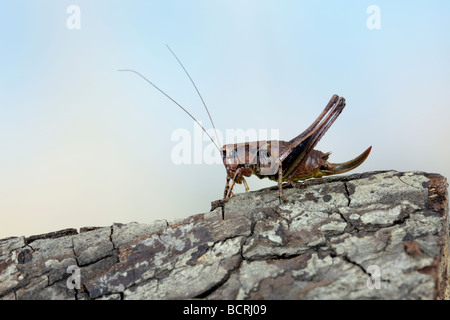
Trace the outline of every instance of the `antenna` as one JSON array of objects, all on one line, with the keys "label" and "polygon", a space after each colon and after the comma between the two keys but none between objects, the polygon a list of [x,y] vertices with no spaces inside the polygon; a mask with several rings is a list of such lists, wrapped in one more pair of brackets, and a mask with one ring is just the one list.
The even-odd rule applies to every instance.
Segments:
[{"label": "antenna", "polygon": [[[167,47],[172,54],[178,62],[186,74],[189,78],[196,91],[202,102],[205,108],[211,123],[214,129],[216,139],[218,140],[218,137],[216,129],[209,111],[204,100],[197,87],[187,70],[186,70],[184,66],[176,55],[166,43],[166,45]],[[218,143],[220,143],[219,140]]]},{"label": "antenna", "polygon": [[144,76],[138,72],[134,70],[130,69],[121,69],[117,71],[126,72],[132,72],[138,75],[163,94],[164,95],[173,102],[191,117],[201,128],[207,135],[213,143],[220,153],[222,152],[215,142],[201,124],[181,105],[166,93],[164,91],[154,84]]}]

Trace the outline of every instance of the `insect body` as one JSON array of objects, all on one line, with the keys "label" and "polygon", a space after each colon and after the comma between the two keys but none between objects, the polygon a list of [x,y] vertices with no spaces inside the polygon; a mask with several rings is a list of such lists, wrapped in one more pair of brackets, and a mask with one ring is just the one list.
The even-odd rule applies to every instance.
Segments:
[{"label": "insect body", "polygon": [[[193,116],[182,106],[167,94],[138,72],[133,70],[118,70],[136,73],[182,109],[196,122],[209,137],[221,154],[227,174],[222,204],[231,197],[235,184],[244,184],[246,191],[250,190],[244,177],[249,177],[253,174],[261,178],[268,178],[278,182],[280,202],[286,199],[283,193],[282,182],[294,182],[311,178],[315,178],[347,172],[357,167],[365,161],[371,151],[371,147],[354,159],[344,163],[333,164],[328,162],[329,153],[324,153],[313,149],[341,113],[345,106],[345,98],[334,95],[317,119],[301,134],[289,141],[261,141],[231,144],[224,145],[221,150],[209,134]],[[189,78],[201,99],[215,130],[214,124],[204,101],[191,77],[173,51],[169,48]]]},{"label": "insect body", "polygon": [[359,156],[354,159],[344,163],[334,164],[328,162],[329,153],[325,153],[313,149],[321,138],[330,127],[340,114],[345,106],[345,98],[334,95],[321,114],[308,129],[290,141],[264,141],[225,145],[222,149],[222,158],[227,171],[227,179],[224,194],[224,201],[231,196],[234,185],[244,183],[246,190],[249,190],[244,177],[249,177],[253,174],[261,178],[265,177],[278,182],[280,199],[286,200],[283,193],[282,182],[294,182],[311,178],[315,178],[347,172],[357,167],[365,161],[371,150],[371,146]]}]

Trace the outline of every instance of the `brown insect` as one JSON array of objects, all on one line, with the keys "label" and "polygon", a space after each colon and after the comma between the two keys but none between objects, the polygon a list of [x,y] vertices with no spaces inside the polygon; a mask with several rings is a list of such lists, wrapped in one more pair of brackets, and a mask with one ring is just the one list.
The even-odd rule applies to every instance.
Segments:
[{"label": "brown insect", "polygon": [[[244,177],[249,177],[253,174],[260,178],[268,178],[278,182],[280,200],[287,201],[283,193],[282,182],[293,183],[302,180],[338,174],[352,170],[363,163],[371,151],[371,147],[354,159],[344,163],[328,163],[329,154],[313,149],[340,114],[345,106],[345,98],[333,95],[326,107],[315,121],[301,134],[289,141],[261,141],[230,144],[224,145],[220,150],[216,143],[196,119],[182,106],[167,94],[138,72],[129,69],[120,71],[128,71],[136,73],[182,109],[196,122],[209,137],[221,154],[227,174],[223,200],[221,205],[230,198],[235,184],[244,184],[246,191],[250,190]],[[168,47],[189,78],[201,100],[207,112],[212,125],[215,131],[215,127],[207,107],[198,89],[187,71],[172,50]]]},{"label": "brown insect", "polygon": [[365,161],[371,151],[371,147],[354,159],[344,163],[333,164],[327,161],[330,154],[313,149],[340,114],[345,106],[345,99],[334,94],[323,111],[313,124],[302,133],[289,141],[263,141],[225,145],[222,150],[223,159],[227,172],[227,180],[224,193],[224,201],[230,197],[235,183],[243,183],[248,192],[248,188],[245,179],[253,174],[261,178],[265,177],[278,182],[280,200],[287,201],[283,193],[282,182],[294,182],[311,178],[320,178],[324,176],[339,174],[349,171],[357,167]]}]

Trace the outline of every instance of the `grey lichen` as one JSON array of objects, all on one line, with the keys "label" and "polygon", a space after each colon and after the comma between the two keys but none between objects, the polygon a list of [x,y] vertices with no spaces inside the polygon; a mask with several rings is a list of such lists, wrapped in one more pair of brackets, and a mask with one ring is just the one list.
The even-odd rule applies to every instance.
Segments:
[{"label": "grey lichen", "polygon": [[[293,187],[285,186],[285,195],[290,202],[280,205],[276,188],[272,188],[236,195],[223,206],[210,212],[171,222],[160,220],[148,225],[139,223],[117,224],[103,228],[83,228],[79,234],[72,229],[40,236],[11,238],[0,240],[0,299],[224,299],[448,299],[448,208],[447,185],[445,178],[435,174],[389,171],[358,174],[310,181]],[[80,288],[70,289],[66,284],[71,274],[66,271],[71,264],[79,268],[81,279]],[[376,288],[370,285],[374,280],[377,284]]]}]

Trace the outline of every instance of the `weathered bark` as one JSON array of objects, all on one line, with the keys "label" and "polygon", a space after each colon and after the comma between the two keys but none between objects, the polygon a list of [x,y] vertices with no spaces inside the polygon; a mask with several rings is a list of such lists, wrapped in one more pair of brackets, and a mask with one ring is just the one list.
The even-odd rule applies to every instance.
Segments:
[{"label": "weathered bark", "polygon": [[[135,223],[99,228],[68,229],[40,236],[0,239],[0,299],[183,299],[187,298],[228,299],[443,299],[449,298],[448,273],[448,200],[446,179],[440,175],[417,172],[390,172],[376,172],[309,181],[294,187],[286,186],[285,193],[289,203],[280,205],[276,187],[234,196],[224,207],[225,220],[222,220],[222,208],[174,222],[157,221],[149,225]],[[80,270],[80,289],[69,289],[67,283],[75,277],[66,271],[70,265]]]}]

